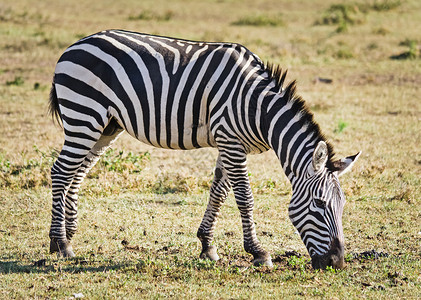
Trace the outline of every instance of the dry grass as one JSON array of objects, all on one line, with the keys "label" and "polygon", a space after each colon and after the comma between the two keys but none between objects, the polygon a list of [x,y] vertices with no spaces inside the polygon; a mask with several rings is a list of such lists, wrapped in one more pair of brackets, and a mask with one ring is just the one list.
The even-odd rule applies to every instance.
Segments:
[{"label": "dry grass", "polygon": [[[418,1],[355,1],[351,11],[361,22],[348,23],[345,31],[337,30],[338,24],[315,24],[337,1],[242,1],[141,1],[92,1],[82,4],[71,1],[41,1],[36,4],[23,0],[0,4],[0,191],[0,297],[5,298],[68,298],[79,292],[87,298],[159,298],[163,297],[192,298],[401,298],[416,299],[421,292],[420,262],[421,202],[421,104],[420,100],[421,66],[419,54],[421,7]],[[242,43],[261,57],[289,69],[289,79],[298,79],[298,92],[307,100],[323,130],[335,146],[339,157],[364,151],[353,171],[342,179],[347,201],[343,218],[348,266],[345,270],[317,272],[311,270],[305,248],[287,217],[290,187],[273,152],[249,157],[250,176],[256,200],[256,219],[259,238],[275,260],[275,268],[271,270],[250,267],[250,258],[243,250],[239,215],[232,194],[223,208],[216,232],[216,241],[222,261],[215,264],[196,259],[200,250],[195,234],[205,209],[216,156],[214,148],[183,152],[150,148],[124,134],[82,186],[80,205],[80,229],[73,242],[78,258],[71,260],[59,260],[48,254],[48,234],[51,204],[49,171],[56,152],[62,145],[62,133],[46,114],[48,94],[55,63],[65,47],[83,36],[107,28],[118,28],[200,40],[236,41]],[[263,20],[282,15],[282,26],[233,25],[236,21],[258,16]],[[389,255],[376,258],[356,255],[371,250]],[[372,7],[366,11],[358,7],[364,3]],[[296,255],[285,255],[285,251],[296,251]],[[389,57],[402,55],[399,61]]]}]

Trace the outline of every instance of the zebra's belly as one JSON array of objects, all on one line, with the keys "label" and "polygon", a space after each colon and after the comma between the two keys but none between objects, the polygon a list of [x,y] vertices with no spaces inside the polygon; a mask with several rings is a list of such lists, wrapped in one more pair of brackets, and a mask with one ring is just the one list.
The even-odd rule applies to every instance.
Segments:
[{"label": "zebra's belly", "polygon": [[173,149],[188,150],[206,147],[216,147],[216,144],[208,124],[201,124],[197,125],[193,125],[185,128],[181,130],[182,134],[178,134],[180,129],[168,131],[168,135],[166,130],[160,132],[160,134],[149,132],[149,137],[141,130],[139,130],[139,134],[137,136],[131,131],[125,128],[128,133],[140,141],[144,143],[155,147],[167,149]]}]

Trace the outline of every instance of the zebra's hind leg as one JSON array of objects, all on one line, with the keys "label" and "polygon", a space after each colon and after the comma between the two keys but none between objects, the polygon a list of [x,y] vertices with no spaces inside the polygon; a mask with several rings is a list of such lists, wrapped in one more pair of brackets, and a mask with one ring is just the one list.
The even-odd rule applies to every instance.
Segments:
[{"label": "zebra's hind leg", "polygon": [[65,204],[65,216],[66,238],[69,243],[77,229],[78,222],[77,215],[77,205],[79,188],[85,177],[92,168],[97,162],[101,156],[113,143],[124,130],[120,129],[108,136],[103,134],[93,147],[85,158],[81,166],[78,170],[76,175],[66,195]]},{"label": "zebra's hind leg", "polygon": [[229,145],[225,144],[223,149],[220,148],[220,152],[221,158],[234,192],[235,199],[241,215],[244,240],[244,250],[254,256],[253,263],[256,266],[266,266],[273,267],[269,253],[263,249],[257,238],[253,215],[254,200],[249,181],[246,160],[246,154],[242,148],[241,144],[235,144],[231,142]]},{"label": "zebra's hind leg", "polygon": [[58,252],[60,256],[69,257],[73,257],[74,255],[72,248],[66,237],[65,199],[69,189],[73,181],[87,154],[85,150],[76,151],[67,145],[66,146],[67,139],[59,156],[51,169],[52,189],[52,195],[53,199],[52,204],[52,218],[49,236],[50,236],[50,253]]},{"label": "zebra's hind leg", "polygon": [[74,253],[71,246],[70,241],[77,228],[77,202],[79,187],[87,173],[94,165],[98,160],[100,156],[112,143],[122,131],[121,127],[108,136],[100,134],[98,140],[90,139],[84,140],[82,146],[80,139],[76,140],[66,136],[64,147],[53,166],[51,173],[52,181],[53,198],[52,219],[50,234],[50,253],[58,252],[58,256],[69,257],[73,257]]},{"label": "zebra's hind leg", "polygon": [[216,248],[212,243],[213,241],[213,233],[219,212],[222,205],[226,199],[230,186],[226,172],[222,164],[220,156],[218,156],[214,177],[210,191],[210,195],[209,202],[200,226],[198,230],[197,235],[202,244],[202,251],[199,258],[208,259],[215,261],[219,259]]}]

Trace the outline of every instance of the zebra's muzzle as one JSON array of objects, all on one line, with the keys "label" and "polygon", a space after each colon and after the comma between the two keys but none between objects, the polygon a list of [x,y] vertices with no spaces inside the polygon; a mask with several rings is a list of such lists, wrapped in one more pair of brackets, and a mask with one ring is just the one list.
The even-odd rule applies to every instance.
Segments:
[{"label": "zebra's muzzle", "polygon": [[332,241],[330,250],[326,254],[320,255],[315,255],[311,257],[312,265],[313,269],[326,269],[326,267],[330,266],[336,269],[340,269],[344,268],[345,264],[344,257],[344,245],[337,237]]}]

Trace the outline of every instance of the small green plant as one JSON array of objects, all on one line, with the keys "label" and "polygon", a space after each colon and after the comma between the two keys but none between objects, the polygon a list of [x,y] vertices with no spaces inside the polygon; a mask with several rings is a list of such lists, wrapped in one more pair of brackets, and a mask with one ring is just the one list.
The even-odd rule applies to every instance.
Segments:
[{"label": "small green plant", "polygon": [[294,256],[289,257],[287,263],[290,266],[294,269],[300,270],[301,273],[304,273],[306,268],[307,262],[308,264],[308,259],[307,259],[304,257],[298,257],[294,255]]},{"label": "small green plant", "polygon": [[331,266],[327,266],[326,269],[327,272],[333,273],[337,273],[337,270]]},{"label": "small green plant", "polygon": [[99,162],[99,166],[103,168],[108,171],[114,171],[120,173],[127,170],[130,173],[140,173],[143,168],[145,161],[150,160],[150,152],[144,152],[136,154],[132,152],[125,153],[124,151],[117,151],[113,149],[109,149],[104,155],[103,159]]},{"label": "small green plant", "polygon": [[417,58],[421,56],[421,51],[418,46],[418,44],[416,40],[408,39],[403,40],[405,41],[400,42],[399,46],[403,46],[408,47],[408,50],[396,55],[391,56],[390,58],[396,60],[416,59]]},{"label": "small green plant", "polygon": [[17,76],[13,79],[15,80],[7,81],[6,80],[6,85],[9,86],[22,86],[24,84],[24,80],[21,76]]},{"label": "small green plant", "polygon": [[349,59],[354,58],[354,55],[351,50],[350,50],[346,48],[342,48],[340,49],[334,53],[334,57],[340,59]]},{"label": "small green plant", "polygon": [[200,259],[194,259],[188,264],[192,267],[191,268],[199,270],[212,270],[216,268],[216,263],[215,261]]},{"label": "small green plant", "polygon": [[413,59],[417,58],[419,54],[418,52],[419,52],[416,41],[414,40],[409,40],[408,44],[407,42],[407,47],[409,48],[407,52],[408,53],[408,57],[409,59]]},{"label": "small green plant", "polygon": [[269,179],[261,181],[256,183],[256,193],[262,194],[266,193],[275,192],[279,192],[278,189],[279,188],[277,182],[274,180],[270,178]]},{"label": "small green plant", "polygon": [[36,154],[35,158],[26,159],[24,156],[22,162],[13,162],[0,153],[0,187],[11,187],[23,189],[37,188],[43,186],[50,186],[49,178],[50,178],[49,174],[53,163],[57,156],[57,151],[53,150],[49,153],[41,150],[34,146],[33,148]]},{"label": "small green plant", "polygon": [[354,258],[354,255],[351,253],[346,253],[345,256],[344,261],[345,259],[346,264],[347,263],[351,262]]},{"label": "small green plant", "polygon": [[338,134],[343,132],[348,125],[348,123],[341,119],[340,121],[339,119],[337,126],[334,131],[334,133],[338,133]]},{"label": "small green plant", "polygon": [[174,16],[174,12],[170,10],[168,10],[161,14],[156,13],[152,11],[146,10],[145,10],[140,13],[136,15],[129,16],[128,20],[134,21],[138,20],[151,21],[167,21],[171,20]]},{"label": "small green plant", "polygon": [[10,170],[12,166],[12,164],[1,152],[0,154],[0,171],[3,173],[8,173]]},{"label": "small green plant", "polygon": [[385,36],[386,35],[390,33],[390,30],[384,27],[381,27],[373,29],[372,33],[379,35]]},{"label": "small green plant", "polygon": [[255,15],[253,16],[249,16],[243,17],[231,23],[231,25],[244,26],[274,26],[272,27],[280,26],[284,26],[285,24],[281,16],[279,15],[273,16],[259,15]]},{"label": "small green plant", "polygon": [[416,46],[417,42],[415,40],[406,38],[406,39],[400,42],[399,45],[399,46],[403,46],[410,47],[410,48]]},{"label": "small green plant", "polygon": [[268,179],[266,182],[266,187],[271,190],[275,188],[276,186],[276,182],[271,179]]},{"label": "small green plant", "polygon": [[353,4],[333,4],[326,10],[322,19],[315,22],[315,25],[338,25],[337,29],[335,30],[337,33],[346,32],[349,25],[358,24],[363,22],[361,15],[361,11],[357,5]]},{"label": "small green plant", "polygon": [[337,33],[347,32],[350,25],[360,24],[364,22],[364,15],[368,14],[371,11],[383,12],[391,10],[400,6],[402,1],[398,0],[387,0],[377,1],[377,0],[371,3],[351,3],[343,4],[343,3],[331,5],[325,12],[323,17],[315,22],[315,25],[338,25],[335,31]]},{"label": "small green plant", "polygon": [[152,185],[151,189],[153,193],[160,194],[187,193],[190,189],[191,183],[195,179],[187,177],[184,177],[177,174],[168,174],[166,173],[161,175],[156,182]]},{"label": "small green plant", "polygon": [[376,11],[380,12],[385,11],[389,11],[398,7],[402,4],[400,0],[386,0],[378,1],[376,0],[371,6],[370,4],[370,9]]}]

